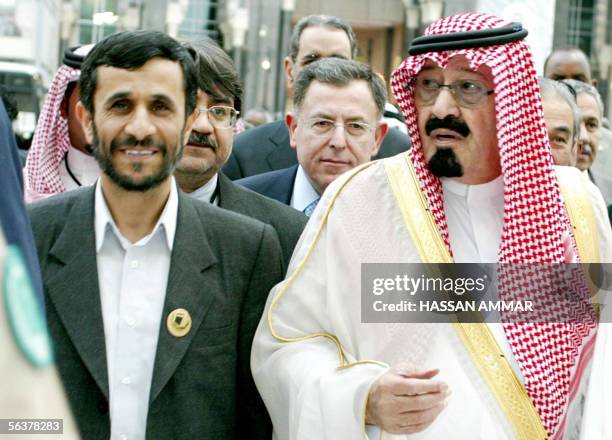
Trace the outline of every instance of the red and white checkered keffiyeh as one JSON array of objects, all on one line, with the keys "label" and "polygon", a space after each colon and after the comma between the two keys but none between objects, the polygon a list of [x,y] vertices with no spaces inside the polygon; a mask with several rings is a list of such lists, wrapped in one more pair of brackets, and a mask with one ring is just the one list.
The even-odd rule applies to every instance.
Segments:
[{"label": "red and white checkered keffiyeh", "polygon": [[[497,135],[504,185],[504,222],[498,258],[498,263],[565,263],[578,260],[577,253],[571,230],[554,171],[535,71],[530,51],[525,41],[516,41],[510,43],[486,47],[427,53],[408,57],[392,75],[391,88],[404,115],[412,142],[410,154],[418,178],[440,232],[452,255],[443,204],[441,181],[428,170],[418,130],[413,81],[428,58],[444,69],[452,56],[463,55],[474,71],[484,64],[491,69],[494,83]],[[524,386],[540,415],[542,421],[551,437],[562,436],[570,395],[574,393],[578,376],[596,333],[596,324],[571,324],[567,323],[539,324],[506,323],[503,328],[525,379]],[[497,28],[510,24],[497,17],[482,13],[465,13],[444,18],[430,25],[424,35],[432,35]]]},{"label": "red and white checkered keffiyeh", "polygon": [[[80,79],[80,70],[65,65],[61,65],[55,75],[50,86],[42,111],[38,120],[31,147],[28,153],[24,170],[25,198],[28,203],[66,191],[60,177],[59,166],[70,146],[69,132],[67,119],[62,117],[60,109],[68,84]],[[80,55],[86,55],[93,46],[83,46],[75,52]]]}]

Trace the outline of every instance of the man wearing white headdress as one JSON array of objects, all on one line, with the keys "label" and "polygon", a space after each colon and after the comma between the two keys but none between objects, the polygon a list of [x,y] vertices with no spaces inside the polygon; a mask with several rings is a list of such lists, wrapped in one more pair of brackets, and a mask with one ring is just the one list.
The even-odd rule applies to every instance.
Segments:
[{"label": "man wearing white headdress", "polygon": [[[421,40],[413,42],[410,55],[393,75],[391,86],[406,120],[413,147],[410,152],[363,166],[338,178],[325,193],[295,250],[286,280],[273,289],[254,341],[251,363],[255,380],[273,419],[276,439],[357,439],[362,438],[409,439],[533,439],[577,437],[588,419],[581,402],[589,399],[588,380],[597,328],[589,302],[581,321],[528,325],[520,322],[432,324],[363,324],[361,312],[361,272],[363,263],[464,263],[545,264],[610,261],[612,236],[593,214],[593,204],[602,203],[580,185],[573,169],[554,171],[532,59],[522,27],[487,14],[467,13],[441,19],[429,26]],[[511,293],[523,281],[506,274],[504,287]],[[537,274],[526,272],[526,280],[536,282]]]}]

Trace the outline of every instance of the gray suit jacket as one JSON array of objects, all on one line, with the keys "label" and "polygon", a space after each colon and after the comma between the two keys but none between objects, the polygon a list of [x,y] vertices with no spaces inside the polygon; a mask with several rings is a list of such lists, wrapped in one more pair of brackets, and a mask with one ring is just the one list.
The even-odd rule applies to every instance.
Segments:
[{"label": "gray suit jacket", "polygon": [[[210,206],[179,193],[177,226],[152,381],[147,426],[147,438],[270,439],[271,425],[250,373],[250,347],[268,292],[282,277],[281,249],[273,228],[258,221]],[[109,395],[105,342],[97,275],[94,229],[94,186],[60,195],[31,206],[30,211],[43,277],[48,324],[55,347],[58,369],[83,438],[108,439],[111,430],[108,409]],[[166,329],[166,316],[177,307],[187,309],[192,317],[192,330],[182,338],[174,338]]]},{"label": "gray suit jacket", "polygon": [[304,214],[288,206],[243,187],[233,182],[220,171],[219,175],[219,207],[251,217],[270,225],[276,230],[280,241],[286,268],[299,238],[308,220]]}]

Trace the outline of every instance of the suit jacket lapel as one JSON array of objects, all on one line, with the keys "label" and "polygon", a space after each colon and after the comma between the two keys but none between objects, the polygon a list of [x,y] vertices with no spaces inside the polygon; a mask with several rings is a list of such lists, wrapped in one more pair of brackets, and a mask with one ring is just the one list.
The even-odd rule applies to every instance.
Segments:
[{"label": "suit jacket lapel", "polygon": [[[216,258],[206,238],[202,221],[190,197],[179,192],[179,204],[176,230],[173,248],[164,308],[162,316],[150,395],[150,402],[154,401],[173,374],[184,356],[208,310],[213,296],[204,294],[213,286],[213,280],[206,270],[217,262]],[[168,330],[166,322],[169,314],[177,308],[184,308],[190,313],[192,321],[192,327],[188,334],[179,338],[171,335]]]},{"label": "suit jacket lapel", "polygon": [[271,170],[275,170],[289,167],[297,163],[297,155],[295,150],[290,147],[289,133],[284,121],[281,120],[269,138],[271,142],[276,146],[266,157],[266,160],[269,165]]},{"label": "suit jacket lapel", "polygon": [[77,351],[99,387],[109,399],[105,340],[97,273],[94,226],[94,185],[77,197],[63,228],[49,252],[57,261],[51,259],[46,270],[47,279],[46,284],[48,295]]}]

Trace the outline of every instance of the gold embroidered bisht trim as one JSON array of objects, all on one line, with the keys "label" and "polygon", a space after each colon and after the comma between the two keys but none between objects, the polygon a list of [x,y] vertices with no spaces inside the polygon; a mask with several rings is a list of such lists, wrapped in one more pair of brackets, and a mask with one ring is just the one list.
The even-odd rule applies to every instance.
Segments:
[{"label": "gold embroidered bisht trim", "polygon": [[[471,358],[509,422],[517,439],[522,440],[548,439],[548,435],[537,412],[524,388],[485,323],[466,323],[454,322],[453,326]],[[395,196],[407,229],[423,263],[452,263],[453,261],[437,228],[422,191],[407,152],[385,160],[385,169],[390,185]]]},{"label": "gold embroidered bisht trim", "polygon": [[557,170],[557,176],[560,188],[571,224],[578,249],[581,263],[596,263],[600,261],[598,247],[599,242],[598,237],[598,230],[593,207],[586,191],[585,185],[579,184],[575,181],[575,177]]}]

